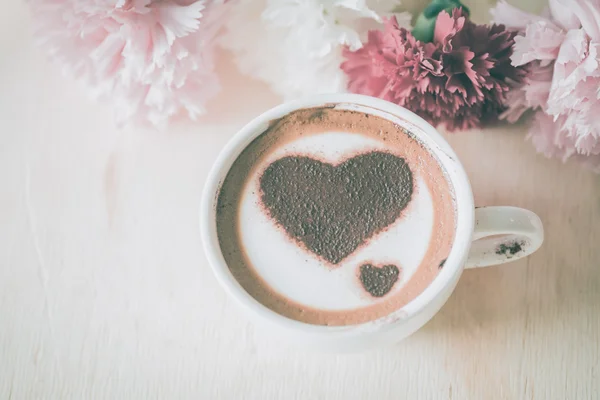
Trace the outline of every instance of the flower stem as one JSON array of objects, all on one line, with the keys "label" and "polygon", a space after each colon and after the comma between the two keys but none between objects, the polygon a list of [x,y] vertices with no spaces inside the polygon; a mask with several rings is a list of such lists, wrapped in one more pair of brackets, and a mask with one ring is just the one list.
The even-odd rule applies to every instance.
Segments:
[{"label": "flower stem", "polygon": [[418,17],[412,32],[413,36],[418,40],[425,42],[432,42],[434,37],[434,33],[437,16],[440,12],[444,11],[451,13],[454,8],[462,7],[465,12],[469,14],[469,9],[457,0],[432,0],[431,2]]}]

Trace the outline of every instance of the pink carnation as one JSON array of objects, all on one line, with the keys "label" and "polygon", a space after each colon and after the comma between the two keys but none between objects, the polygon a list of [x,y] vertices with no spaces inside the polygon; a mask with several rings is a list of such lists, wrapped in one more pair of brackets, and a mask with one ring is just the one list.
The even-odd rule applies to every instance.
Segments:
[{"label": "pink carnation", "polygon": [[133,121],[163,126],[173,115],[185,110],[191,119],[204,112],[204,103],[219,91],[219,83],[214,70],[213,43],[225,9],[223,0],[50,0],[30,0],[31,9],[37,26],[37,34],[41,47],[46,50],[54,61],[63,67],[64,71],[85,82],[93,96],[108,100],[114,104],[118,123]]},{"label": "pink carnation", "polygon": [[420,42],[407,30],[399,27],[394,18],[386,20],[383,31],[370,31],[366,42],[361,49],[354,51],[347,49],[344,54],[347,59],[341,67],[348,74],[350,91],[379,97],[403,106],[417,113],[435,125],[445,125],[448,130],[465,129],[477,127],[486,122],[495,121],[505,109],[506,94],[513,85],[521,82],[525,73],[525,68],[511,66],[510,59],[515,34],[508,31],[501,25],[488,26],[475,24],[468,20],[460,9],[454,9],[451,15],[443,11],[438,15],[432,44]]},{"label": "pink carnation", "polygon": [[550,156],[560,157],[565,161],[571,157],[583,161],[589,156],[586,165],[595,167],[600,151],[600,56],[600,0],[578,0],[574,1],[550,0],[550,11],[548,16],[535,16],[522,11],[501,0],[492,12],[495,21],[502,23],[512,23],[512,27],[520,32],[515,39],[515,51],[511,61],[515,65],[529,64],[531,74],[521,89],[512,94],[511,108],[503,115],[510,120],[516,119],[527,109],[538,109],[542,112],[537,114],[529,136],[538,151]]},{"label": "pink carnation", "polygon": [[569,159],[574,159],[595,172],[600,173],[600,142],[596,142],[590,149],[590,154],[584,155],[576,151],[575,137],[569,135],[567,130],[563,129],[565,116],[562,116],[556,121],[550,116],[542,111],[535,112],[535,115],[528,136],[538,151],[548,157],[558,158],[565,162]]},{"label": "pink carnation", "polygon": [[548,100],[546,112],[556,117],[564,115],[566,116],[563,126],[575,140],[575,147],[578,152],[584,154],[591,154],[593,150],[600,141],[600,42],[594,42],[583,29],[569,30],[554,64],[554,74]]},{"label": "pink carnation", "polygon": [[546,105],[548,100],[550,90],[553,71],[553,64],[543,66],[538,60],[527,64],[528,74],[520,87],[513,88],[507,95],[507,99],[506,104],[509,108],[499,117],[507,119],[511,123],[516,122],[527,109],[535,109]]}]

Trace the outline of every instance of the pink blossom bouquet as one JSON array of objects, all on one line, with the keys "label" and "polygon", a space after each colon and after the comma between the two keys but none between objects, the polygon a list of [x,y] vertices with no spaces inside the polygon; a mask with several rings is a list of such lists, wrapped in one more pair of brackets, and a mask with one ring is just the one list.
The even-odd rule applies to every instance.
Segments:
[{"label": "pink blossom bouquet", "polygon": [[118,122],[149,122],[157,126],[164,126],[170,117],[185,111],[192,119],[204,112],[204,103],[219,91],[219,82],[214,70],[213,50],[217,31],[222,24],[226,7],[223,0],[29,0],[40,44],[66,72],[84,81],[93,96],[110,100],[114,105]]},{"label": "pink blossom bouquet", "polygon": [[526,109],[536,110],[528,136],[538,151],[549,157],[558,157],[565,161],[571,158],[576,159],[595,171],[600,171],[600,0],[549,0],[549,10],[541,16],[530,14],[508,4],[502,0],[492,11],[494,20],[518,32],[515,42],[512,64],[516,66],[529,65],[531,72],[522,88],[511,93],[510,109],[503,115],[511,122],[520,117]]},{"label": "pink blossom bouquet", "polygon": [[359,50],[347,49],[345,53],[346,60],[341,66],[348,76],[350,91],[382,98],[410,109],[435,125],[444,125],[449,131],[473,128],[497,120],[499,115],[506,111],[507,92],[521,84],[526,73],[526,67],[510,65],[515,33],[507,30],[501,25],[479,25],[469,21],[467,13],[459,3],[451,1],[434,1],[419,18],[417,25],[412,32],[398,26],[394,18],[387,19],[383,30],[370,31],[367,40]]}]

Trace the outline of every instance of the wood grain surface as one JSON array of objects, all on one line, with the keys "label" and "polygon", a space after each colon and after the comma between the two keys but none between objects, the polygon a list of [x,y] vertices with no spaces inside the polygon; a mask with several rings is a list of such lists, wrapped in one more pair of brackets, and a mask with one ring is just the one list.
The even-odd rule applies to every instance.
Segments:
[{"label": "wood grain surface", "polygon": [[[63,77],[33,44],[26,6],[20,2],[7,2],[0,13],[0,399],[543,399],[600,399],[600,178],[588,171],[539,156],[524,139],[525,125],[446,135],[467,168],[478,205],[516,205],[538,212],[546,227],[546,242],[536,255],[509,265],[466,271],[446,306],[422,330],[394,347],[356,355],[319,354],[287,348],[268,339],[219,288],[206,263],[198,232],[197,209],[202,186],[213,160],[230,136],[253,116],[280,102],[264,85],[241,76],[232,67],[227,54],[219,55],[225,89],[210,106],[209,114],[196,123],[176,122],[166,134],[142,129],[115,130],[110,108],[87,101],[79,85]],[[485,21],[488,4],[469,2],[476,20]],[[543,3],[538,0],[526,7],[539,10]],[[420,3],[414,0],[407,6],[416,10]]]}]

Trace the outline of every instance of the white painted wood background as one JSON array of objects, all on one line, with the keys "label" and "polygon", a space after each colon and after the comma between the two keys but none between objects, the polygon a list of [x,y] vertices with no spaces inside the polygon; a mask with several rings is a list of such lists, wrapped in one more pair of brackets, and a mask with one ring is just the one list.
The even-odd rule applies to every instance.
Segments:
[{"label": "white painted wood background", "polygon": [[[530,144],[523,142],[525,127],[505,127],[448,136],[470,175],[478,205],[517,205],[539,213],[546,227],[546,243],[535,256],[509,265],[465,272],[453,295],[438,315],[419,332],[394,347],[357,355],[326,355],[288,349],[266,339],[220,290],[206,263],[197,228],[197,207],[207,170],[228,138],[253,116],[280,101],[262,85],[236,74],[225,54],[218,65],[226,77],[225,90],[211,105],[209,114],[196,123],[178,122],[166,133],[137,130],[116,131],[108,108],[88,101],[76,84],[63,78],[32,43],[26,6],[18,1],[10,1],[0,10],[0,399],[548,399],[600,399],[600,178],[582,169],[537,156]],[[486,19],[487,5],[469,3],[479,21]]]}]

